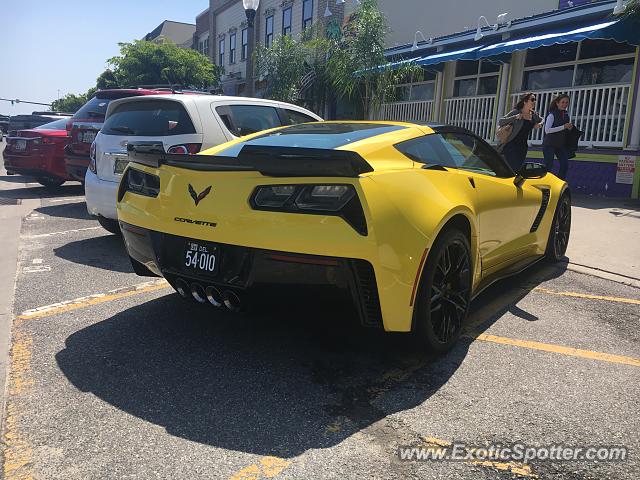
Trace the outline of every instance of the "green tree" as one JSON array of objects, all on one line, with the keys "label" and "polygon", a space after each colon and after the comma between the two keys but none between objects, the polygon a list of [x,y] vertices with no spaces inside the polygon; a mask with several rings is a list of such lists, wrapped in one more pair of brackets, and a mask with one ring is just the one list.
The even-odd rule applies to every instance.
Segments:
[{"label": "green tree", "polygon": [[105,89],[120,88],[118,81],[115,76],[113,70],[107,69],[96,79],[96,85],[98,89]]},{"label": "green tree", "polygon": [[372,111],[377,109],[383,101],[393,98],[396,85],[408,78],[419,79],[422,73],[421,67],[406,63],[398,68],[383,67],[390,62],[384,55],[386,37],[388,29],[385,17],[378,8],[376,0],[362,0],[360,7],[355,11],[343,29],[342,38],[330,48],[327,70],[333,87],[338,97],[347,97],[361,102],[363,117],[368,119]]},{"label": "green tree", "polygon": [[68,94],[59,99],[52,101],[51,106],[52,111],[68,113],[74,113],[88,101],[92,97],[96,90],[96,88],[90,88],[85,94]]},{"label": "green tree", "polygon": [[276,38],[268,48],[259,43],[255,52],[255,67],[257,76],[266,81],[266,97],[276,100],[292,103],[299,101],[300,97],[300,92],[307,69],[306,64],[306,53],[304,44],[302,40],[293,39],[291,35],[284,35]]},{"label": "green tree", "polygon": [[216,87],[219,83],[221,71],[205,56],[195,50],[181,48],[168,41],[158,42],[136,41],[132,43],[119,43],[121,54],[108,60],[111,68],[103,73],[98,80],[102,85],[125,87],[143,85],[156,85],[160,84],[191,88],[201,88]]}]

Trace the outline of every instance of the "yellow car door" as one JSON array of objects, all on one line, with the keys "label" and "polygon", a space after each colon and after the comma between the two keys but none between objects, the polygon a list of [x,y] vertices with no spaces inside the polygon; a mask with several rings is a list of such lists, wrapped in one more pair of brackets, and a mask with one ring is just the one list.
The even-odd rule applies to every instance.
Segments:
[{"label": "yellow car door", "polygon": [[513,173],[496,151],[483,141],[473,135],[453,131],[442,134],[461,175],[466,175],[476,192],[475,212],[478,219],[479,252],[482,265],[482,275],[486,276],[532,254],[534,248],[535,236],[529,232],[542,202],[542,192],[534,186],[525,182],[519,186],[515,186]]}]

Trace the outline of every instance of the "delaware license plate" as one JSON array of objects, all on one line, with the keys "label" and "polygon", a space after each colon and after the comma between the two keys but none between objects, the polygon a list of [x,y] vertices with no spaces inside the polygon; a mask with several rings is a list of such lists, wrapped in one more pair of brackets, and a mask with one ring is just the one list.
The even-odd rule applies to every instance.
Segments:
[{"label": "delaware license plate", "polygon": [[17,151],[25,151],[26,149],[26,140],[17,140],[14,145],[14,150]]},{"label": "delaware license plate", "polygon": [[184,254],[184,268],[191,271],[208,275],[212,275],[215,273],[217,265],[217,256],[218,250],[216,246],[209,245],[194,241],[187,241],[186,244]]}]

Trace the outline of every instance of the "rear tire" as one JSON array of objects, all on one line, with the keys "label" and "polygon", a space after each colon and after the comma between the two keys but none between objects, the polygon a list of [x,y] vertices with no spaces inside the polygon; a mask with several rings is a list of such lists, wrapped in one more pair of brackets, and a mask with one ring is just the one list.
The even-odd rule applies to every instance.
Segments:
[{"label": "rear tire", "polygon": [[419,340],[435,353],[443,353],[451,349],[460,336],[469,309],[472,281],[471,257],[469,239],[459,230],[452,228],[440,234],[430,252],[422,274],[417,296],[414,331]]},{"label": "rear tire", "polygon": [[557,262],[562,260],[566,252],[570,236],[571,220],[571,200],[569,194],[564,194],[560,199],[556,208],[553,219],[546,248],[545,255],[548,260],[552,262]]},{"label": "rear tire", "polygon": [[47,188],[57,188],[61,186],[65,181],[65,180],[60,179],[56,179],[45,177],[39,177],[35,180],[42,185]]},{"label": "rear tire", "polygon": [[103,228],[111,233],[118,235],[122,233],[120,229],[119,224],[116,220],[109,219],[105,217],[99,216],[98,215],[97,219],[100,224]]}]

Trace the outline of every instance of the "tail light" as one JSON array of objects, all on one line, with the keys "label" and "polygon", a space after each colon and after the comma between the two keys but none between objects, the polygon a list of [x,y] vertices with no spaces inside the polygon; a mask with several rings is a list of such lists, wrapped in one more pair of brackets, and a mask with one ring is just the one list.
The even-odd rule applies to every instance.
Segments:
[{"label": "tail light", "polygon": [[151,197],[157,197],[160,190],[160,179],[158,176],[151,174],[129,167],[126,171],[120,184],[118,194],[118,201],[121,201],[127,191],[140,195]]},{"label": "tail light", "polygon": [[364,236],[368,235],[366,221],[363,209],[354,187],[348,184],[299,184],[297,185],[272,185],[258,186],[254,191],[250,199],[250,203],[253,209],[258,210],[277,211],[291,213],[331,215],[341,217],[360,234]]},{"label": "tail light", "polygon": [[167,153],[174,154],[195,154],[199,152],[201,148],[202,144],[196,143],[190,143],[188,144],[183,144],[171,146],[167,151]]},{"label": "tail light", "polygon": [[67,132],[71,132],[73,124],[72,120],[67,121],[65,128]]},{"label": "tail light", "polygon": [[92,173],[97,174],[97,170],[96,151],[96,146],[95,141],[91,143],[90,150],[90,160],[89,167],[88,167]]}]

